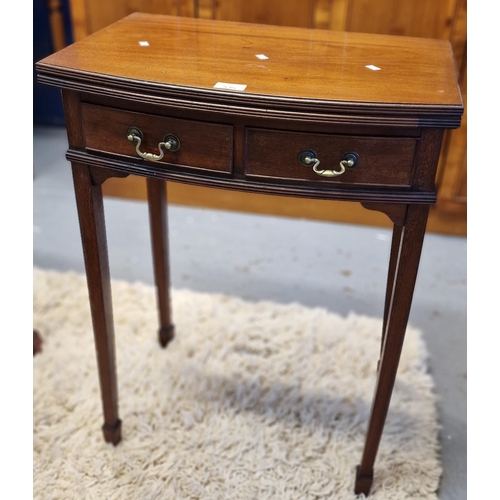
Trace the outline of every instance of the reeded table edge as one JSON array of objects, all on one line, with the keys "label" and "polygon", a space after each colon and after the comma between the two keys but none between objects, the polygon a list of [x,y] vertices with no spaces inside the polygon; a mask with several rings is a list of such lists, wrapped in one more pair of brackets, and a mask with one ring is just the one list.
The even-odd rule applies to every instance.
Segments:
[{"label": "reeded table edge", "polygon": [[302,120],[338,123],[366,124],[373,125],[374,116],[382,125],[454,129],[460,126],[464,106],[454,105],[433,105],[400,103],[396,105],[387,103],[322,100],[269,95],[171,85],[149,81],[128,79],[109,75],[69,69],[40,62],[36,66],[38,82],[60,88],[147,103],[161,104],[204,111],[235,113],[241,116],[259,117],[272,115],[289,119],[295,117]]}]

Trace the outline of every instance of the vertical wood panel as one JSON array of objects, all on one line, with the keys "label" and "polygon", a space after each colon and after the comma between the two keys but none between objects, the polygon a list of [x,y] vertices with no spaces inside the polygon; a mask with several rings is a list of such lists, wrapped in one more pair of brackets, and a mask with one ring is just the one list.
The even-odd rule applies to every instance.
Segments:
[{"label": "vertical wood panel", "polygon": [[450,39],[451,32],[457,4],[457,0],[384,0],[376,2],[372,0],[352,0],[352,6],[350,10],[348,30],[355,32],[375,33],[406,36],[410,36],[443,39]]},{"label": "vertical wood panel", "polygon": [[447,131],[445,138],[438,174],[438,183],[439,189],[437,206],[441,213],[453,215],[461,214],[465,221],[467,206],[467,82],[467,0],[458,0],[456,7],[453,24],[450,36],[450,40],[453,50],[457,67],[458,77],[464,103],[464,114],[462,118],[462,123],[459,129]]},{"label": "vertical wood panel", "polygon": [[350,10],[352,1],[350,0],[330,0],[330,10],[329,29],[337,31],[348,31],[348,23]]},{"label": "vertical wood panel", "polygon": [[205,19],[214,19],[215,17],[216,4],[215,0],[196,0],[198,7],[198,17]]},{"label": "vertical wood panel", "polygon": [[61,7],[61,0],[48,0],[49,19],[53,50],[56,51],[60,50],[66,46],[65,32],[64,27],[64,21],[62,12]]},{"label": "vertical wood panel", "polygon": [[104,2],[101,0],[86,0],[87,9],[86,10],[88,18],[87,24],[90,34],[120,19],[128,14],[126,8],[125,1],[120,1]]},{"label": "vertical wood panel", "polygon": [[78,41],[84,38],[90,34],[88,23],[89,16],[87,14],[87,3],[83,0],[69,0],[70,12],[72,28],[73,40]]},{"label": "vertical wood panel", "polygon": [[331,0],[316,0],[315,3],[313,15],[313,27],[319,29],[330,29],[331,4]]},{"label": "vertical wood panel", "polygon": [[464,114],[462,118],[462,124],[460,128],[449,132],[443,153],[440,168],[438,202],[438,206],[443,210],[453,213],[465,213],[466,209],[466,195],[467,191],[466,182],[466,177],[467,165],[466,163],[467,153],[467,73],[466,58],[464,58],[461,70],[460,81],[464,102]]},{"label": "vertical wood panel", "polygon": [[279,0],[242,0],[220,1],[216,2],[216,19],[221,20],[288,26],[303,27],[313,27],[313,14],[314,0],[289,0],[286,2]]},{"label": "vertical wood panel", "polygon": [[451,43],[457,66],[457,68],[462,68],[465,56],[466,56],[467,36],[467,0],[458,0],[450,38]]},{"label": "vertical wood panel", "polygon": [[[194,0],[115,0],[111,1],[95,0],[84,0],[86,7],[85,11],[88,19],[86,23],[90,34],[109,25],[130,14],[136,12],[170,15],[194,16]],[[74,3],[78,0],[73,0]]]}]

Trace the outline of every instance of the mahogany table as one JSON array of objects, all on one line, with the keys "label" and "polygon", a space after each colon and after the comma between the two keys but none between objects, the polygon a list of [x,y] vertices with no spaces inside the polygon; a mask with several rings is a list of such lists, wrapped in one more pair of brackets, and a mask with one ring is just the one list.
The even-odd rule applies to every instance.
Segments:
[{"label": "mahogany table", "polygon": [[429,209],[436,199],[435,177],[444,130],[459,127],[463,108],[451,47],[445,41],[246,24],[136,13],[38,62],[38,81],[61,88],[69,145],[66,157],[71,163],[86,268],[103,406],[105,440],[117,444],[121,438],[119,418],[111,292],[101,185],[110,176],[140,175],[147,178],[155,277],[158,297],[160,343],[164,347],[174,336],[170,310],[166,191],[165,181],[286,196],[352,201],[386,214],[394,225],[389,265],[378,375],[362,458],[356,472],[355,492],[368,494],[373,481],[373,468],[389,406],[408,319]]}]

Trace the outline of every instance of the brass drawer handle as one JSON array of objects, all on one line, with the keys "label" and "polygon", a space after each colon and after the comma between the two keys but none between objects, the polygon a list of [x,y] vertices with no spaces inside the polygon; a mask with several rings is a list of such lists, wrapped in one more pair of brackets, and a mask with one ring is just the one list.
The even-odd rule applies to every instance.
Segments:
[{"label": "brass drawer handle", "polygon": [[335,177],[343,174],[347,168],[352,168],[356,166],[359,161],[359,155],[354,152],[344,153],[340,160],[340,170],[333,170],[319,169],[320,162],[315,151],[311,150],[302,150],[299,156],[300,163],[306,166],[312,166],[314,172],[319,175],[326,177]]},{"label": "brass drawer handle", "polygon": [[127,132],[127,139],[131,142],[136,144],[136,152],[140,157],[149,161],[160,161],[164,156],[164,152],[163,147],[168,150],[173,151],[177,151],[180,147],[180,140],[175,134],[168,134],[165,136],[163,142],[158,143],[158,149],[160,154],[149,153],[140,151],[140,147],[143,139],[143,134],[141,130],[135,127],[130,127]]}]

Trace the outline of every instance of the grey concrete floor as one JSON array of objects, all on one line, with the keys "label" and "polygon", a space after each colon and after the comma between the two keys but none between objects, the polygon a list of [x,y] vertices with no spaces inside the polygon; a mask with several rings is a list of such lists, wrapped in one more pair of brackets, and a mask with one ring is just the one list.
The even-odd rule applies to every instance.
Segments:
[{"label": "grey concrete floor", "polygon": [[[358,226],[200,209],[170,205],[169,217],[172,286],[206,292],[216,292],[239,296],[248,300],[267,299],[283,303],[296,301],[307,306],[320,306],[342,315],[352,312],[378,317],[382,315],[391,232],[384,228]],[[466,262],[467,239],[430,233],[426,235],[410,320],[411,325],[422,331],[430,354],[430,368],[439,398],[441,455],[444,470],[439,495],[440,500],[461,500],[467,497],[467,417]],[[64,129],[56,127],[34,127],[33,264],[39,268],[84,272],[82,253],[69,163],[64,159],[67,143]],[[112,278],[153,284],[147,205],[143,202],[105,198],[108,244]]]}]

